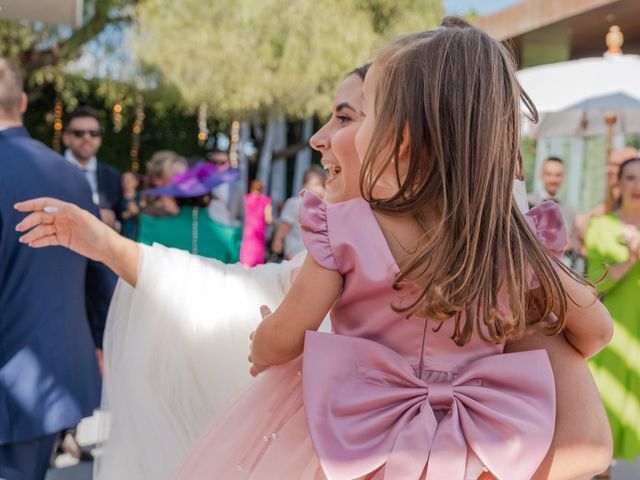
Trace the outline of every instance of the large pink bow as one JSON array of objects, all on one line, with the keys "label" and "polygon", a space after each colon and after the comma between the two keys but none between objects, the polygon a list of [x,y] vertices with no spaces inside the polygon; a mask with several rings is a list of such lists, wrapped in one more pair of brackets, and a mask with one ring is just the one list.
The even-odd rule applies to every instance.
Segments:
[{"label": "large pink bow", "polygon": [[[468,363],[450,383],[426,383],[417,376],[407,361],[391,349],[370,340],[334,334],[307,332],[304,350],[303,379],[304,400],[310,434],[325,474],[332,480],[346,480],[361,477],[385,466],[385,479],[420,479],[426,467],[426,480],[461,480],[465,476],[467,448],[471,449],[484,465],[499,479],[529,480],[546,454],[553,436],[555,419],[555,391],[552,371],[545,351],[541,350],[488,356]],[[438,422],[433,409],[445,409],[446,415]]]}]

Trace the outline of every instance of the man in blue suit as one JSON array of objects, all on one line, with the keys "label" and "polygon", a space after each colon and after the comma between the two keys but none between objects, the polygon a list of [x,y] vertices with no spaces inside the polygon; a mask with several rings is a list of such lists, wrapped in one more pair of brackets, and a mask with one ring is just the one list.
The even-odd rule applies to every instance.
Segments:
[{"label": "man in blue suit", "polygon": [[94,203],[98,205],[100,210],[100,217],[105,223],[113,228],[116,226],[116,221],[121,221],[123,194],[120,172],[114,168],[97,160],[96,155],[101,147],[103,131],[101,127],[98,114],[91,108],[87,106],[80,106],[67,115],[62,138],[64,145],[68,148],[65,152],[65,158],[83,173],[91,189]]},{"label": "man in blue suit", "polygon": [[[85,293],[86,279],[104,275],[106,271],[103,267],[63,248],[33,249],[19,243],[15,225],[25,216],[13,210],[13,205],[22,199],[43,196],[61,198],[97,213],[89,186],[82,174],[61,156],[31,138],[22,124],[22,115],[27,107],[19,69],[9,61],[0,58],[0,478],[11,480],[41,480],[45,476],[56,435],[63,429],[77,425],[81,418],[91,415],[99,403],[100,380],[93,337],[99,338],[102,333],[92,330],[87,313],[88,298]],[[114,281],[96,279],[104,287],[87,293],[101,298],[102,305],[109,303]]]}]

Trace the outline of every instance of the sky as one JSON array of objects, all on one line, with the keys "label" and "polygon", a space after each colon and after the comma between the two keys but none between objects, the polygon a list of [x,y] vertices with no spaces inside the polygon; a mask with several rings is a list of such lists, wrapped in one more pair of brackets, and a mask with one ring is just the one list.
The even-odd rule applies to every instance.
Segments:
[{"label": "sky", "polygon": [[487,15],[501,10],[518,2],[520,0],[444,0],[445,11],[450,14],[466,14],[472,9],[482,15]]}]

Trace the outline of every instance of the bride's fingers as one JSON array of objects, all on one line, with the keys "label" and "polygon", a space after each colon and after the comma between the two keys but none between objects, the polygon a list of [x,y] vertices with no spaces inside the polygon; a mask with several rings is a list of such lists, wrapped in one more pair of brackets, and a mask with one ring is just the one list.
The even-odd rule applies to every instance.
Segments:
[{"label": "bride's fingers", "polygon": [[59,208],[63,206],[65,202],[51,198],[45,197],[40,198],[32,199],[17,203],[13,206],[16,210],[24,212],[35,211],[40,211],[45,210],[45,207],[54,207]]},{"label": "bride's fingers", "polygon": [[47,225],[39,225],[37,226],[27,233],[19,238],[20,243],[29,244],[30,246],[34,246],[34,243],[39,240],[50,236],[57,240],[56,241],[55,245],[59,244],[59,241],[57,239],[57,232],[55,227],[52,223]]},{"label": "bride's fingers", "polygon": [[45,224],[52,224],[54,221],[54,216],[51,214],[38,211],[30,214],[26,217],[15,227],[17,231],[21,232],[26,231],[38,225]]},{"label": "bride's fingers", "polygon": [[40,248],[52,246],[56,246],[61,245],[56,235],[46,235],[48,236],[41,237],[28,243],[29,247],[34,248]]}]

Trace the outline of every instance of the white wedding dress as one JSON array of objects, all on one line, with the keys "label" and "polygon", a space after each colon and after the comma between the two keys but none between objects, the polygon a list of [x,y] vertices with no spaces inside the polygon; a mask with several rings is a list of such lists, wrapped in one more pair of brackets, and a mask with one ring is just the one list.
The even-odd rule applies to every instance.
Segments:
[{"label": "white wedding dress", "polygon": [[[100,421],[103,437],[108,438],[94,464],[94,480],[155,480],[170,479],[188,450],[220,408],[243,390],[251,380],[248,370],[249,335],[260,321],[259,307],[264,304],[274,310],[283,299],[291,284],[291,272],[302,264],[304,252],[289,262],[262,265],[249,269],[239,264],[230,265],[159,245],[150,246],[140,245],[142,252],[136,289],[120,279],[115,291],[108,317],[104,340],[105,367]],[[515,181],[514,198],[523,212],[528,210],[524,182]],[[327,320],[320,329],[329,330]]]},{"label": "white wedding dress", "polygon": [[101,480],[158,480],[170,478],[189,448],[219,409],[251,381],[247,357],[249,350],[249,335],[260,321],[259,306],[265,304],[273,310],[279,305],[290,285],[292,270],[302,264],[304,254],[289,262],[262,265],[249,269],[239,264],[230,265],[159,245],[150,246],[140,245],[142,253],[136,289],[120,279],[115,291],[108,316],[104,344],[105,367],[100,418],[101,435],[109,439],[101,448],[94,465],[94,478]]}]

